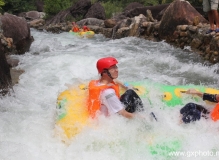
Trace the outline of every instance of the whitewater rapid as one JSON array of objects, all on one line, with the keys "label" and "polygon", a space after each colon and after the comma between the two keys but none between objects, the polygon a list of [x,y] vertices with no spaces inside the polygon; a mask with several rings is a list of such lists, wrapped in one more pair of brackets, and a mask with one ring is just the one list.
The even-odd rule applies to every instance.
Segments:
[{"label": "whitewater rapid", "polygon": [[[99,58],[107,56],[113,56],[119,60],[119,81],[134,81],[149,80],[163,84],[174,85],[185,85],[189,84],[204,85],[209,87],[218,88],[219,79],[218,68],[218,64],[213,65],[209,65],[200,58],[188,48],[184,50],[176,48],[164,42],[153,42],[134,37],[123,38],[115,40],[107,39],[102,34],[97,35],[92,39],[81,38],[75,37],[68,33],[55,34],[31,30],[34,40],[29,51],[23,55],[13,55],[13,57],[18,58],[20,62],[16,68],[26,71],[20,77],[19,83],[14,86],[13,93],[0,99],[0,160],[99,160],[123,160],[146,159],[167,159],[162,153],[153,156],[150,151],[150,147],[160,142],[165,143],[173,142],[180,143],[179,150],[186,153],[199,151],[203,152],[219,152],[219,122],[214,122],[210,119],[206,120],[203,119],[197,122],[186,125],[179,123],[179,111],[183,106],[161,109],[163,104],[156,95],[160,94],[155,92],[152,100],[156,106],[152,106],[144,99],[147,111],[144,116],[149,117],[149,112],[152,111],[157,115],[158,123],[147,117],[144,122],[141,119],[129,120],[119,116],[103,117],[91,127],[86,128],[67,144],[63,143],[60,137],[54,131],[56,115],[56,100],[59,93],[71,86],[89,82],[89,80],[98,78],[96,67],[96,62]],[[196,159],[218,159],[218,157],[201,155],[196,157]],[[168,159],[185,159],[189,156],[169,157]],[[203,101],[199,103],[205,105]]]}]

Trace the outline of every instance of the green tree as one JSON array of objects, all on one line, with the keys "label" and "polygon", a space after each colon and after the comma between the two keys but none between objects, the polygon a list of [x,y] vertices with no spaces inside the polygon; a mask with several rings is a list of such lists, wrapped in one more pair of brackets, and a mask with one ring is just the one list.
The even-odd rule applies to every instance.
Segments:
[{"label": "green tree", "polygon": [[2,12],[2,6],[6,5],[5,4],[3,0],[0,0],[0,12]]},{"label": "green tree", "polygon": [[110,17],[114,16],[112,15],[120,12],[124,9],[120,6],[123,6],[118,2],[112,2],[114,3],[110,2],[104,2],[106,3],[102,3],[102,7],[103,6],[105,10],[106,18],[112,18]]},{"label": "green tree", "polygon": [[44,9],[47,15],[55,15],[62,10],[69,8],[72,4],[72,0],[44,0]]},{"label": "green tree", "polygon": [[15,14],[28,11],[32,10],[36,10],[35,4],[35,0],[7,0],[6,2],[5,0],[5,5],[2,7],[3,11],[10,13]]}]

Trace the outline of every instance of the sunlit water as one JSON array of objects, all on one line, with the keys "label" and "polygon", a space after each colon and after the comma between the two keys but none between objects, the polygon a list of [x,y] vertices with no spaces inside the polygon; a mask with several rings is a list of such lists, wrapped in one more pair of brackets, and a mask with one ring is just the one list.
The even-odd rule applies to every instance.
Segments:
[{"label": "sunlit water", "polygon": [[[148,159],[186,159],[189,157],[183,156],[175,157],[168,156],[161,150],[157,153],[152,154],[153,147],[165,144],[169,147],[187,153],[201,151],[202,153],[219,151],[219,122],[214,122],[210,119],[206,120],[203,119],[195,123],[185,125],[179,123],[179,110],[182,106],[171,108],[159,109],[164,107],[159,97],[160,93],[155,92],[151,99],[156,105],[152,106],[145,100],[143,100],[147,111],[143,113],[144,119],[138,118],[131,121],[117,115],[108,118],[102,117],[97,121],[93,123],[92,127],[87,127],[79,134],[67,143],[63,143],[61,139],[54,130],[56,115],[56,100],[59,93],[72,85],[77,85],[81,83],[87,83],[89,80],[98,78],[95,64],[99,58],[107,56],[113,56],[117,58],[119,62],[119,80],[124,81],[135,81],[148,80],[164,84],[173,85],[185,85],[189,84],[204,85],[211,87],[217,88],[219,76],[217,73],[218,65],[210,66],[204,63],[195,54],[188,50],[177,49],[163,42],[153,42],[142,39],[132,37],[115,40],[106,39],[101,35],[97,35],[92,39],[83,39],[75,37],[68,33],[55,34],[35,31],[34,29],[31,32],[35,40],[32,44],[29,52],[24,55],[14,56],[20,59],[20,64],[16,68],[26,70],[20,77],[19,83],[14,86],[14,93],[1,99],[0,104],[0,160],[86,160],[90,159],[95,160],[125,160]],[[158,122],[151,120],[149,114],[152,110],[158,118]],[[218,157],[211,157],[204,155],[195,157],[198,159],[218,159]]]}]

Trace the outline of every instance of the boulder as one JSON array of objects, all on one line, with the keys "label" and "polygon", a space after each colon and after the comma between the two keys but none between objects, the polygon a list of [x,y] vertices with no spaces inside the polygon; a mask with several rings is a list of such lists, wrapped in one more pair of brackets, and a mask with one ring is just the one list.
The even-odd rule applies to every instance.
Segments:
[{"label": "boulder", "polygon": [[134,8],[131,10],[129,10],[125,12],[124,13],[125,16],[128,17],[133,18],[131,17],[140,16],[138,15],[142,14],[146,16],[147,15],[146,11],[149,10],[151,11],[153,17],[159,21],[160,19],[159,13],[163,10],[167,8],[170,5],[168,4],[163,4],[161,5],[152,6],[148,6],[142,7]]},{"label": "boulder", "polygon": [[99,2],[95,3],[90,7],[90,8],[84,17],[85,18],[95,18],[105,20],[106,17],[104,8],[103,7]]},{"label": "boulder", "polygon": [[160,25],[159,31],[159,35],[161,39],[171,40],[174,32],[177,26],[180,25],[191,25],[194,23],[194,19],[197,19],[198,16],[199,22],[203,23],[207,23],[208,21],[192,6],[189,2],[180,0],[176,0],[170,4],[164,13],[164,14],[161,20]]},{"label": "boulder", "polygon": [[122,11],[124,12],[129,11],[135,8],[142,7],[143,7],[145,6],[140,3],[136,2],[133,2],[131,3],[125,7],[126,8]]},{"label": "boulder", "polygon": [[0,94],[1,96],[6,94],[12,86],[12,82],[10,73],[10,69],[5,56],[4,52],[4,48],[0,40]]},{"label": "boulder", "polygon": [[112,28],[117,24],[116,20],[112,19],[108,19],[104,21],[104,24],[106,28]]},{"label": "boulder", "polygon": [[0,16],[0,29],[1,27],[3,32],[2,32],[4,36],[8,38],[12,38],[13,42],[13,46],[14,44],[16,46],[17,54],[23,54],[27,51],[28,51],[33,40],[33,38],[30,34],[30,28],[26,21],[16,16],[9,14],[5,14],[2,16]]},{"label": "boulder", "polygon": [[56,24],[60,23],[65,22],[67,17],[72,17],[71,12],[70,14],[70,9],[72,8],[68,8],[68,9],[60,11],[59,13],[50,19],[47,19],[46,21],[46,25],[52,24]]},{"label": "boulder", "polygon": [[39,12],[43,12],[44,3],[43,0],[36,0],[35,5],[36,3],[37,11]]},{"label": "boulder", "polygon": [[204,18],[208,20],[208,14],[207,13],[203,11],[203,6],[199,7],[201,6],[193,6]]},{"label": "boulder", "polygon": [[83,18],[88,11],[91,6],[91,1],[89,0],[79,0],[79,1],[75,3],[72,7],[68,8],[65,10],[60,11],[59,13],[50,19],[47,19],[46,21],[46,25],[52,24],[56,24],[65,22],[70,19],[79,19]]},{"label": "boulder", "polygon": [[75,18],[84,17],[85,15],[88,11],[91,6],[91,1],[89,0],[79,0],[78,2],[73,5],[70,9],[70,12],[72,16],[73,17]]},{"label": "boulder", "polygon": [[32,27],[36,28],[40,26],[43,26],[45,24],[45,20],[43,19],[36,19],[29,22],[30,27]]},{"label": "boulder", "polygon": [[131,18],[126,18],[128,19],[124,19],[116,24],[113,28],[112,33],[112,38],[115,39],[126,37],[128,36],[130,28],[129,28],[132,23],[133,23]]},{"label": "boulder", "polygon": [[125,16],[125,12],[122,13],[116,14],[115,13],[111,19],[115,20],[117,22],[124,20],[122,19],[130,18]]},{"label": "boulder", "polygon": [[25,18],[29,20],[32,20],[40,18],[40,13],[37,11],[28,11],[30,12],[26,12],[26,14]]},{"label": "boulder", "polygon": [[22,12],[20,13],[16,16],[21,17],[25,18],[26,16],[26,12]]},{"label": "boulder", "polygon": [[78,23],[76,24],[82,27],[84,25],[93,25],[101,27],[104,27],[104,20],[99,19],[95,18],[88,18],[81,20],[75,23]]},{"label": "boulder", "polygon": [[133,18],[132,23],[130,26],[130,31],[129,36],[132,36],[139,37],[140,33],[141,25],[143,22],[147,21],[147,18],[142,14],[140,14],[140,15]]}]

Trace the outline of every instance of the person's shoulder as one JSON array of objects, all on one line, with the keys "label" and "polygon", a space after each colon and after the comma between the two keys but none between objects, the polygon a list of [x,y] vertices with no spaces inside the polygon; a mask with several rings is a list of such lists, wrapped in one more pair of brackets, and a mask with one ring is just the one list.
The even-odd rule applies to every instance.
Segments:
[{"label": "person's shoulder", "polygon": [[101,96],[102,98],[107,99],[108,99],[112,97],[116,97],[115,90],[111,88],[106,88],[108,89],[103,90]]},{"label": "person's shoulder", "polygon": [[108,94],[115,93],[115,90],[111,88],[106,88],[108,89],[103,90],[103,94],[107,95]]}]

